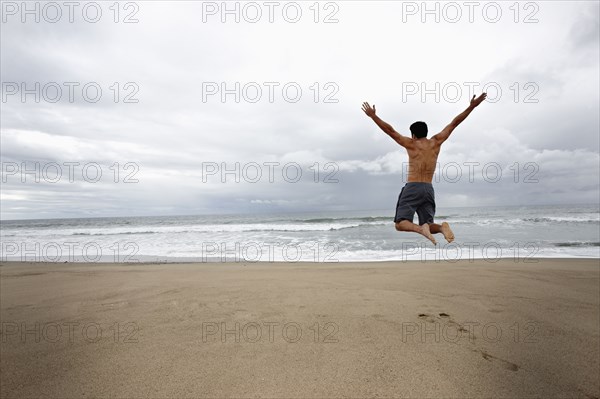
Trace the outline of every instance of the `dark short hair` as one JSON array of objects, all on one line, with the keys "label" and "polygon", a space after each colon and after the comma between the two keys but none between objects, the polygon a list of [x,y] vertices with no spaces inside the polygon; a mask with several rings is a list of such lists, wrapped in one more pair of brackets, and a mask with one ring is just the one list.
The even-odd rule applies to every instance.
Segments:
[{"label": "dark short hair", "polygon": [[418,121],[414,123],[410,126],[411,135],[412,134],[418,138],[423,138],[427,136],[428,130],[426,123],[421,121]]}]

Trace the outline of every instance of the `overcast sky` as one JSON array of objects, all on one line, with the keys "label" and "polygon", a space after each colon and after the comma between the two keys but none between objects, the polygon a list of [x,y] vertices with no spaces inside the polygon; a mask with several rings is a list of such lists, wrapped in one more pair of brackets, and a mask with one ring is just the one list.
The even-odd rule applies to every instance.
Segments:
[{"label": "overcast sky", "polygon": [[409,124],[421,119],[429,124],[430,135],[438,132],[468,105],[470,95],[487,88],[489,98],[457,129],[443,147],[435,187],[438,207],[461,206],[599,203],[599,2],[595,1],[483,2],[429,2],[427,11],[420,2],[369,1],[305,2],[228,2],[226,11],[221,2],[167,1],[78,3],[71,8],[63,3],[23,2],[2,2],[1,50],[1,145],[2,167],[1,212],[2,219],[73,217],[387,209],[391,215],[405,180],[406,152],[382,132],[360,109],[363,100],[375,104],[379,116],[407,136]]}]

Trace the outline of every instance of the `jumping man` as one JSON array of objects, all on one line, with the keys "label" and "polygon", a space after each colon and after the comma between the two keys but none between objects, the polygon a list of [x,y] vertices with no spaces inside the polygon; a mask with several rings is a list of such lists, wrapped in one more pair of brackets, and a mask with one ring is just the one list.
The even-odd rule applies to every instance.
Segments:
[{"label": "jumping man", "polygon": [[[388,135],[407,151],[409,158],[408,182],[401,190],[396,207],[396,212],[394,220],[396,230],[414,232],[421,234],[430,240],[433,244],[437,244],[433,234],[442,233],[448,242],[454,241],[454,235],[448,223],[444,222],[441,225],[434,223],[435,205],[434,190],[431,182],[435,171],[438,156],[442,145],[449,137],[452,132],[486,97],[486,93],[482,93],[479,97],[473,96],[467,109],[457,116],[439,133],[435,135],[430,139],[426,138],[428,131],[426,123],[421,121],[413,123],[410,127],[412,139],[400,134],[390,125],[379,118],[376,114],[375,104],[372,108],[366,101],[361,109]],[[415,212],[417,213],[420,225],[414,224],[413,221]]]}]

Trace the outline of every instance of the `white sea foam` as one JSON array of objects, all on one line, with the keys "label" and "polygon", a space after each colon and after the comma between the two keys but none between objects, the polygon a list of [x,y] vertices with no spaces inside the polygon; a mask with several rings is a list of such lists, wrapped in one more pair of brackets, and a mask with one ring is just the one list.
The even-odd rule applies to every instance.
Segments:
[{"label": "white sea foam", "polygon": [[[384,216],[386,212],[348,212],[324,214],[206,216],[149,217],[45,220],[31,221],[2,221],[0,256],[4,259],[22,258],[44,260],[63,259],[72,252],[81,260],[94,259],[94,251],[100,252],[102,260],[121,260],[134,252],[139,258],[205,260],[231,260],[227,254],[235,254],[240,259],[253,256],[261,261],[283,261],[296,260],[294,253],[300,251],[299,261],[367,261],[440,259],[445,260],[469,257],[480,259],[536,257],[600,257],[600,237],[598,205],[587,206],[496,208],[456,208],[451,211],[439,211],[436,220],[447,221],[452,225],[457,239],[455,244],[463,248],[457,256],[455,247],[443,245],[443,237],[437,236],[441,246],[436,249],[424,238],[416,234],[395,232],[392,215]],[[256,256],[257,248],[262,248],[261,256]],[[416,253],[414,247],[423,247]]]}]

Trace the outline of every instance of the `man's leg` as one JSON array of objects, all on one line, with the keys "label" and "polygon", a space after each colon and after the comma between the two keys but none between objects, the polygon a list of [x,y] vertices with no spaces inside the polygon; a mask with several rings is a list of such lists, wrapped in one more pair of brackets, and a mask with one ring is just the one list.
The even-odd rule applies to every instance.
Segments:
[{"label": "man's leg", "polygon": [[442,225],[437,224],[433,223],[429,224],[431,234],[441,233],[443,234],[445,238],[449,243],[453,241],[454,239],[454,235],[448,223],[443,221]]},{"label": "man's leg", "polygon": [[417,225],[412,222],[408,220],[404,220],[395,223],[396,230],[401,231],[415,232],[422,235],[430,240],[434,244],[438,244],[430,231],[430,227],[428,224],[424,224],[421,226]]},{"label": "man's leg", "polygon": [[[407,183],[400,193],[396,207],[396,214],[394,219],[396,230],[400,231],[415,232],[422,235],[428,239],[434,244],[438,244],[431,233],[428,224],[424,224],[420,226],[412,222],[415,213],[415,209],[423,201],[422,194],[423,185],[420,183]],[[418,220],[426,220],[421,218]]]},{"label": "man's leg", "polygon": [[432,185],[424,186],[425,190],[424,201],[416,211],[419,219],[419,223],[424,222],[428,225],[430,234],[442,233],[447,241],[450,243],[454,240],[454,235],[447,222],[441,223],[441,225],[434,223],[435,209],[436,209],[435,202],[435,193]]}]

